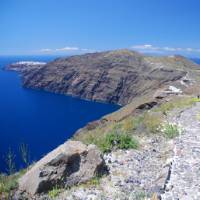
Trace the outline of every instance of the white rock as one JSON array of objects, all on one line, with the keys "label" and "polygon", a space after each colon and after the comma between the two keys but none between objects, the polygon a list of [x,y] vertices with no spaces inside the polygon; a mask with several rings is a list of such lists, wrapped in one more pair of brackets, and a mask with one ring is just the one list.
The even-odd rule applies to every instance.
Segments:
[{"label": "white rock", "polygon": [[169,86],[169,91],[173,93],[177,93],[181,94],[182,92],[182,90],[178,88],[177,88],[174,86]]}]

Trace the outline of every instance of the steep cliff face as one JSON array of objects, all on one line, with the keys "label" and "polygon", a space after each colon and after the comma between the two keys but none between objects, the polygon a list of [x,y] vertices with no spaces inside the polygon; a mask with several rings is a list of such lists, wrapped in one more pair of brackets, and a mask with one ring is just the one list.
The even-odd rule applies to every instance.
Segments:
[{"label": "steep cliff face", "polygon": [[136,52],[127,50],[118,50],[116,51],[110,51],[98,53],[94,53],[57,59],[44,65],[33,66],[25,68],[19,65],[10,65],[9,69],[17,70],[21,71],[23,78],[23,83],[25,87],[36,88],[54,92],[76,96],[80,98],[119,104],[124,105],[130,103],[135,97],[152,93],[158,88],[181,79],[192,70],[200,73],[200,67],[192,62],[180,56],[166,57],[155,57],[145,56]]},{"label": "steep cliff face", "polygon": [[[86,199],[92,196],[96,199],[121,199],[128,198],[135,199],[142,195],[147,198],[153,195],[152,199],[174,197],[180,192],[180,198],[187,194],[188,185],[191,185],[192,191],[196,189],[196,181],[192,186],[189,180],[186,184],[175,184],[177,175],[182,168],[177,167],[191,157],[195,157],[197,152],[188,152],[188,139],[199,140],[195,134],[199,132],[197,115],[199,111],[198,106],[188,110],[188,108],[194,106],[200,99],[193,96],[200,94],[199,86],[200,80],[200,66],[181,56],[161,57],[146,56],[132,51],[124,50],[88,54],[66,58],[60,58],[46,64],[42,63],[15,63],[6,68],[22,73],[23,86],[76,96],[82,98],[119,104],[126,105],[117,111],[89,124],[75,133],[73,139],[84,143],[72,143],[70,150],[65,151],[73,156],[63,154],[63,145],[46,156],[38,162],[20,179],[18,195],[38,195],[35,199],[50,199],[47,194],[37,194],[37,188],[43,187],[45,193],[58,184],[64,186],[68,182],[72,181],[75,186],[66,190],[62,189],[57,199]],[[119,139],[115,140],[111,146],[110,151],[102,156],[98,149],[89,154],[89,147],[84,144],[94,144],[99,148],[105,145],[111,133],[117,135],[127,135],[139,145],[138,150],[124,148],[118,149],[114,146]],[[178,134],[182,134],[172,143],[161,128],[172,124]],[[95,162],[99,168],[99,163],[107,166],[106,176],[101,178],[96,185],[90,185],[95,179],[96,167]],[[182,150],[186,149],[185,153],[177,156],[174,151],[174,144]],[[186,169],[181,179],[190,180]],[[185,164],[191,168],[190,160]],[[77,184],[77,180],[87,186]],[[195,170],[192,177],[197,177]],[[90,179],[90,183],[83,182]],[[82,144],[84,148],[80,151]],[[34,172],[34,177],[30,174]],[[189,121],[191,125],[187,126]],[[89,168],[89,177],[87,173]],[[73,151],[76,155],[74,158]],[[82,173],[86,176],[86,180]]]}]

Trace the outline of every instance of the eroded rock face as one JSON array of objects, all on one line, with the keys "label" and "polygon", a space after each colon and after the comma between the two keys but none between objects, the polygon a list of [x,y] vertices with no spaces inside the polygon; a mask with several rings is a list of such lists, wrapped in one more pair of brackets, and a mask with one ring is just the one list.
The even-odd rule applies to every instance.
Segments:
[{"label": "eroded rock face", "polygon": [[195,74],[200,74],[200,69],[198,65],[180,56],[168,57],[157,57],[145,56],[136,52],[128,50],[119,50],[115,51],[112,51],[93,53],[65,58],[60,58],[41,66],[33,66],[23,67],[20,65],[10,65],[7,69],[15,70],[22,73],[24,87],[43,89],[48,91],[76,96],[80,98],[119,104],[124,105],[133,101],[135,97],[147,94],[151,94],[164,85],[169,85],[176,81],[181,79],[187,75],[191,71],[195,71]]},{"label": "eroded rock face", "polygon": [[76,141],[68,141],[51,152],[44,157],[33,166],[19,181],[19,190],[22,194],[24,192],[32,196],[40,193],[44,193],[51,189],[55,186],[70,186],[87,181],[96,176],[106,173],[106,168],[105,163],[102,156],[100,152],[95,145],[91,145],[87,146],[80,142]]}]

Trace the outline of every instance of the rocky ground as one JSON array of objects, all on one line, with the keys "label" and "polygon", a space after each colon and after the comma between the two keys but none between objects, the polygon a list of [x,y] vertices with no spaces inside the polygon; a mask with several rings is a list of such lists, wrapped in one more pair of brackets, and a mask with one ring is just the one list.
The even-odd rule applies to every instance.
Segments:
[{"label": "rocky ground", "polygon": [[[26,175],[21,178],[21,189],[25,188],[31,192],[33,189],[32,185],[45,191],[47,186],[62,175],[69,177],[65,180],[71,183],[78,180],[79,184],[72,184],[69,188],[61,189],[54,197],[50,197],[48,193],[34,196],[34,195],[27,199],[32,199],[49,200],[53,199],[60,200],[151,200],[200,200],[200,169],[199,165],[200,161],[200,103],[196,103],[195,105],[189,108],[175,110],[168,115],[168,122],[176,123],[181,131],[179,136],[173,139],[167,139],[160,135],[143,135],[140,144],[140,148],[136,150],[116,150],[106,154],[102,158],[100,153],[95,146],[86,146],[78,142],[69,142],[62,145],[39,161]],[[101,172],[100,166],[108,166],[103,168],[110,173],[105,172],[102,178],[95,178],[95,172]],[[15,199],[26,199],[22,196]],[[80,157],[77,162],[77,155],[80,155]]]},{"label": "rocky ground", "polygon": [[[114,150],[103,155],[94,145],[90,146],[80,143],[65,143],[43,158],[19,180],[19,196],[27,197],[27,193],[31,193],[31,199],[45,200],[49,199],[66,200],[142,200],[146,199],[159,200],[200,200],[200,172],[199,168],[200,156],[200,102],[193,107],[174,111],[170,114],[161,110],[162,116],[170,122],[178,124],[182,131],[179,136],[173,139],[165,138],[161,132],[141,132],[138,150]],[[166,57],[154,57],[146,56],[127,50],[114,51],[97,53],[58,59],[47,64],[27,65],[10,65],[7,69],[18,71],[22,74],[24,86],[77,96],[82,98],[119,104],[125,106],[117,112],[105,117],[100,120],[90,124],[85,128],[79,130],[74,139],[80,138],[91,132],[103,136],[102,130],[113,123],[117,123],[131,116],[151,111],[153,107],[159,107],[177,96],[199,95],[199,84],[200,66],[180,56]],[[54,191],[54,197],[50,198],[48,191]],[[100,179],[96,174],[105,174]],[[98,133],[94,131],[102,126]],[[151,117],[150,124],[155,123]],[[175,106],[179,108],[179,101]],[[63,186],[68,187],[60,190]]]},{"label": "rocky ground", "polygon": [[82,185],[70,189],[61,194],[57,199],[60,200],[100,200],[98,199],[107,200],[122,200],[143,199],[146,197],[151,197],[155,193],[159,194],[163,192],[168,174],[170,165],[170,157],[172,157],[172,141],[166,141],[160,137],[155,137],[154,139],[144,138],[145,146],[143,146],[141,150],[118,150],[111,153],[105,155],[104,158],[109,169],[109,175],[101,179],[99,185]]},{"label": "rocky ground", "polygon": [[197,103],[194,107],[181,111],[174,112],[168,117],[172,122],[177,124],[181,130],[181,134],[175,139],[166,141],[160,137],[156,137],[153,139],[146,138],[142,151],[138,150],[118,150],[104,156],[107,165],[108,165],[110,174],[108,176],[101,179],[99,185],[82,185],[70,189],[60,194],[57,199],[70,200],[74,199],[77,200],[111,200],[135,200],[150,199],[155,192],[161,200],[200,200],[200,169],[199,165],[200,161],[200,103]]},{"label": "rocky ground", "polygon": [[200,103],[197,103],[197,105],[180,113],[180,115],[175,118],[174,117],[174,121],[180,125],[183,129],[183,133],[174,141],[174,153],[169,181],[166,188],[166,192],[162,196],[162,200],[199,200],[200,198],[200,150]]}]

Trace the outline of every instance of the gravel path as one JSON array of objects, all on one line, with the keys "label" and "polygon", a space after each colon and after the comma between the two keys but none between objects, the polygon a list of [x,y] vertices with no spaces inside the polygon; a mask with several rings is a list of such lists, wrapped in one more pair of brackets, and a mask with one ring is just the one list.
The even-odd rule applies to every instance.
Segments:
[{"label": "gravel path", "polygon": [[174,155],[171,168],[171,172],[168,183],[166,188],[166,192],[162,196],[162,200],[200,200],[200,119],[197,118],[200,113],[200,103],[197,103],[197,105],[193,107],[182,112],[179,117],[176,118],[176,122],[183,128],[183,132],[175,141],[174,151]]}]

